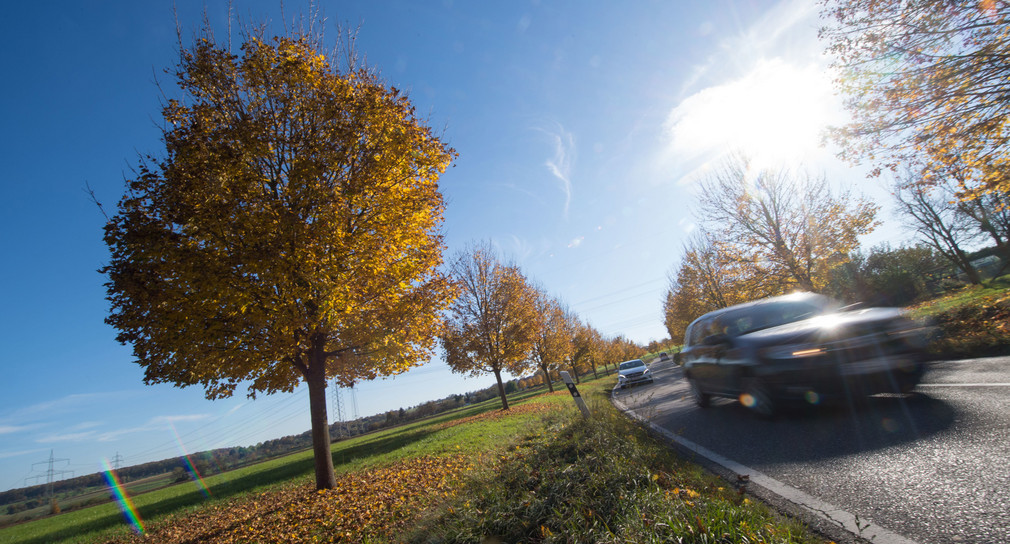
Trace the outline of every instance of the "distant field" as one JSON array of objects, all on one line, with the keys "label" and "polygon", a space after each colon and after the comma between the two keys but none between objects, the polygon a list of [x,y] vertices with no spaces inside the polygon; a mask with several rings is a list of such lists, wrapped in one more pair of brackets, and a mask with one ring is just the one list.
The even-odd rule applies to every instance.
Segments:
[{"label": "distant field", "polygon": [[[679,459],[621,416],[606,400],[615,378],[585,376],[580,387],[594,409],[594,419],[583,422],[567,390],[550,395],[536,390],[510,396],[511,411],[502,412],[497,398],[426,420],[333,444],[333,453],[338,476],[338,489],[317,494],[313,488],[311,453],[305,452],[207,478],[208,498],[191,482],[136,496],[133,500],[147,535],[135,536],[116,505],[108,504],[0,530],[1,543],[87,542],[281,542],[426,540],[430,534],[445,542],[467,542],[483,531],[493,530],[511,540],[564,541],[565,531],[590,531],[601,539],[642,538],[680,531],[698,543],[723,532],[734,535],[734,541],[812,542],[800,526],[781,520],[714,477]],[[599,490],[568,500],[578,488]],[[483,526],[489,520],[504,520],[505,525]]]},{"label": "distant field", "polygon": [[[313,473],[312,453],[306,451],[204,479],[211,497],[207,499],[195,483],[187,482],[148,493],[133,495],[133,502],[144,522],[153,522],[167,515],[189,510],[207,504],[257,492],[294,480],[308,481]],[[455,434],[447,431],[435,433],[430,429],[443,423],[495,410],[500,407],[500,401],[494,399],[422,421],[335,443],[332,448],[337,473],[357,471],[376,464],[392,462],[405,457],[418,456],[444,450],[446,446],[439,443]],[[112,535],[130,533],[117,503],[108,503],[0,530],[0,543],[15,542],[93,542]],[[487,435],[493,437],[515,430],[512,425],[501,425],[498,430]],[[509,401],[520,402],[535,393],[515,394]],[[477,440],[467,445],[467,450],[475,449],[482,440]],[[438,440],[433,439],[432,434],[451,435]],[[520,424],[522,419],[517,417],[513,424]]]}]

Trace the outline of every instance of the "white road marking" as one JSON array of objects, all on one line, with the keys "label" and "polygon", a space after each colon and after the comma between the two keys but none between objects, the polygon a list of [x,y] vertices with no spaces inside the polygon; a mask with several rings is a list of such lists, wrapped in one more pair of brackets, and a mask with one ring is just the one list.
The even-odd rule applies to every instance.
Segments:
[{"label": "white road marking", "polygon": [[924,384],[920,383],[917,387],[1010,387],[1010,383],[936,383]]},{"label": "white road marking", "polygon": [[876,544],[916,544],[914,541],[877,525],[865,518],[861,518],[757,471],[713,452],[689,440],[675,434],[655,424],[630,409],[617,398],[612,397],[612,401],[618,408],[649,427],[666,438],[740,475],[750,475],[750,481],[774,493],[814,515],[829,522],[839,525],[846,530]]}]

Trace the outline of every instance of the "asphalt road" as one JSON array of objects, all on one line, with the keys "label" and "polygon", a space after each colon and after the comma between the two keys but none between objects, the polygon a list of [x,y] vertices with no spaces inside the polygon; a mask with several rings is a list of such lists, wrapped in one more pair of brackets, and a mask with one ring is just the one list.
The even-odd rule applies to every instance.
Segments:
[{"label": "asphalt road", "polygon": [[714,399],[710,408],[702,409],[693,405],[679,367],[667,362],[651,365],[656,382],[616,392],[621,403],[656,425],[729,459],[920,544],[945,543],[1010,544],[1010,357],[932,362],[921,384],[911,396],[874,396],[857,405],[793,409],[769,421],[756,418],[735,400]]}]

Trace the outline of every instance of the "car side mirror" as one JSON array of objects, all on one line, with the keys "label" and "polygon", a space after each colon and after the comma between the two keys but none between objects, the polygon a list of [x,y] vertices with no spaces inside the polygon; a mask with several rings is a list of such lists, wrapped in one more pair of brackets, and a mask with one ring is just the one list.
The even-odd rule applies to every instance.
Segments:
[{"label": "car side mirror", "polygon": [[681,355],[682,354],[678,352],[673,354],[673,362],[678,365],[682,365]]},{"label": "car side mirror", "polygon": [[717,334],[709,335],[702,340],[702,344],[710,346],[715,346],[729,343],[729,336],[722,333]]}]

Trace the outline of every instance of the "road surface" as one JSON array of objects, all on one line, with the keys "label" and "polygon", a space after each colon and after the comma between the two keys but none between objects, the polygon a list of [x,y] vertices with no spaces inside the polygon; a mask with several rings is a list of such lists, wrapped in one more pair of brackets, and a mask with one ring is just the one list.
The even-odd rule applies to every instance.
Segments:
[{"label": "road surface", "polygon": [[1010,357],[931,362],[922,383],[911,396],[874,396],[855,407],[840,406],[790,410],[772,420],[757,419],[735,400],[713,399],[711,407],[702,409],[693,405],[679,367],[668,362],[651,365],[656,383],[616,391],[615,399],[643,419],[720,457],[731,460],[739,470],[753,470],[798,491],[800,496],[812,496],[892,534],[891,542],[990,544],[1010,542]]}]

